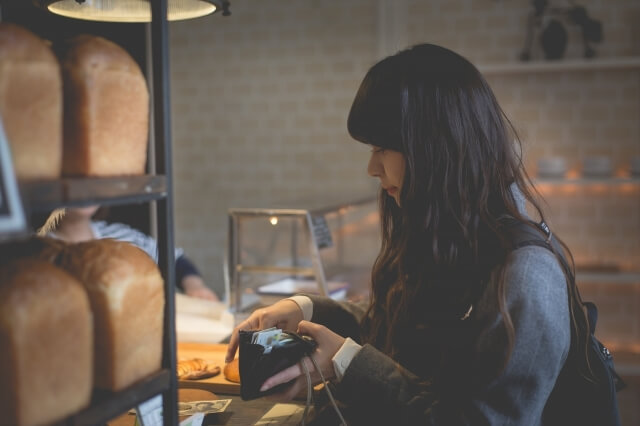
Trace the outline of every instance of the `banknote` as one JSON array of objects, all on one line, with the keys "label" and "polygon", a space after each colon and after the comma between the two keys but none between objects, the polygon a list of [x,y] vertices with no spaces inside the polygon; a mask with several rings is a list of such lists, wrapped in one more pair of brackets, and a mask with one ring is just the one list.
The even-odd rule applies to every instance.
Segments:
[{"label": "banknote", "polygon": [[200,401],[178,402],[178,416],[189,416],[198,413],[206,414],[223,412],[230,403],[232,399],[223,399],[219,400],[204,400]]}]

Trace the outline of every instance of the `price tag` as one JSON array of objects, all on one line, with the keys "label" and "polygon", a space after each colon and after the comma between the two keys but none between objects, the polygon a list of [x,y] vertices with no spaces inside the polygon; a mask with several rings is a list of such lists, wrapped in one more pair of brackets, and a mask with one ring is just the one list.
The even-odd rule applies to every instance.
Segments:
[{"label": "price tag", "polygon": [[4,234],[25,232],[26,228],[26,223],[23,209],[19,194],[17,183],[13,167],[11,154],[8,142],[1,121],[0,122],[0,236]]},{"label": "price tag", "polygon": [[137,414],[136,425],[145,426],[164,426],[162,414],[163,402],[162,395],[160,394],[140,404],[136,409]]},{"label": "price tag", "polygon": [[312,216],[311,218],[313,230],[314,235],[318,249],[322,249],[332,247],[333,243],[331,233],[326,220],[324,216]]}]

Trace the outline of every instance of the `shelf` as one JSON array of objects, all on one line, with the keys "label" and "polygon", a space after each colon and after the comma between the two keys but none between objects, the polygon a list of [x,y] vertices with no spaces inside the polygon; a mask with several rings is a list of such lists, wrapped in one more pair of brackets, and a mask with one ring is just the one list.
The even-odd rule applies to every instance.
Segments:
[{"label": "shelf", "polygon": [[550,177],[539,177],[532,180],[534,184],[570,185],[578,185],[582,186],[595,185],[620,185],[625,184],[640,185],[640,177],[634,176],[632,177],[592,177],[570,178],[556,177],[558,178]]},{"label": "shelf", "polygon": [[628,351],[618,351],[610,348],[613,356],[615,368],[617,373],[624,378],[625,377],[640,377],[640,353]]},{"label": "shelf", "polygon": [[640,272],[576,272],[576,282],[581,283],[590,283],[625,284],[640,284]]},{"label": "shelf", "polygon": [[98,178],[65,178],[58,180],[32,181],[24,181],[19,183],[24,206],[31,211],[45,212],[61,207],[75,207],[91,205],[107,205],[126,204],[144,202],[165,198],[167,193],[166,177],[159,175],[143,175],[137,176]]},{"label": "shelf", "polygon": [[625,376],[640,377],[640,365],[632,364],[618,363],[614,354],[614,362],[615,368],[617,373],[624,378]]},{"label": "shelf", "polygon": [[66,420],[65,425],[68,426],[79,425],[94,425],[105,424],[107,421],[120,415],[139,404],[169,389],[170,385],[170,370],[163,369],[147,378],[140,381],[122,391],[116,393],[105,391],[95,391],[90,405],[87,409],[75,414]]},{"label": "shelf", "polygon": [[551,61],[537,61],[479,65],[478,69],[485,75],[520,74],[550,72],[579,71],[605,70],[640,69],[640,57],[636,56],[630,57],[607,58],[581,59],[571,59]]}]

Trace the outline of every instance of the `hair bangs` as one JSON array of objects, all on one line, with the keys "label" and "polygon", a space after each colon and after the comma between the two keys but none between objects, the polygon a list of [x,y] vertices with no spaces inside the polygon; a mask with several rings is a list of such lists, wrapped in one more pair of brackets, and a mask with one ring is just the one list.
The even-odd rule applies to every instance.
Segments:
[{"label": "hair bangs", "polygon": [[401,152],[401,107],[401,91],[397,79],[392,75],[385,75],[384,61],[368,71],[357,93],[348,116],[347,126],[350,136],[359,142]]}]

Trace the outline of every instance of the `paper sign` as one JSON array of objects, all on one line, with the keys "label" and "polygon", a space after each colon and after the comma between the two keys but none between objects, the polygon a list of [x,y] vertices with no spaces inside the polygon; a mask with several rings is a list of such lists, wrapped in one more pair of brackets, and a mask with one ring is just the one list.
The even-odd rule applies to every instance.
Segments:
[{"label": "paper sign", "polygon": [[1,121],[0,122],[0,235],[4,234],[25,232],[26,228],[26,223],[21,200],[19,194],[16,178],[14,171],[10,149]]},{"label": "paper sign", "polygon": [[312,216],[311,218],[315,240],[317,245],[318,249],[322,249],[332,247],[333,243],[331,233],[328,226],[327,222],[324,216]]}]

